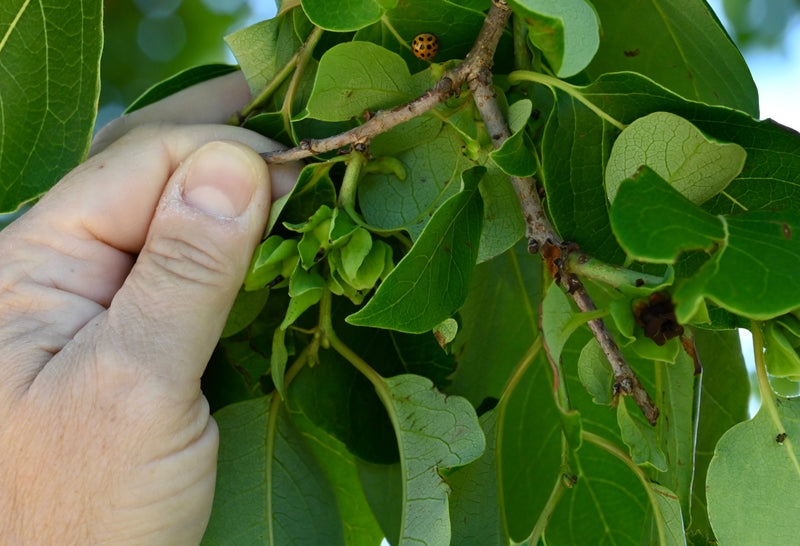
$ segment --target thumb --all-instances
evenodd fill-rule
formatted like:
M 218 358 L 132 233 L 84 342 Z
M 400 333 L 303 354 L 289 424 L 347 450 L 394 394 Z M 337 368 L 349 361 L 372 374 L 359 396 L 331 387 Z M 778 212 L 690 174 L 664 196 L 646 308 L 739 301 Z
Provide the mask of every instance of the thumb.
M 250 258 L 263 233 L 269 209 L 269 175 L 266 164 L 253 150 L 241 144 L 227 141 L 214 141 L 199 148 L 180 165 L 169 180 L 151 222 L 144 246 L 131 272 L 109 306 L 103 337 L 114 346 L 113 354 L 136 361 L 125 364 L 149 368 L 158 377 L 174 379 L 179 384 L 199 392 L 199 380 L 223 328 L 226 318 L 246 273 Z

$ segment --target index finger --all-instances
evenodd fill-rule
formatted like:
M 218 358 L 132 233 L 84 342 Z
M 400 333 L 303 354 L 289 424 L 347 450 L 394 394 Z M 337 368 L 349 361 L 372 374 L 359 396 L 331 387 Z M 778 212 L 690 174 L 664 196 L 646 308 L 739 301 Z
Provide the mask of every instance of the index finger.
M 90 151 L 90 157 L 97 154 L 123 135 L 138 126 L 161 122 L 177 124 L 211 124 L 227 122 L 234 113 L 249 103 L 252 98 L 249 87 L 242 72 L 238 71 L 191 86 L 152 104 L 119 117 L 109 123 L 98 132 L 93 141 Z

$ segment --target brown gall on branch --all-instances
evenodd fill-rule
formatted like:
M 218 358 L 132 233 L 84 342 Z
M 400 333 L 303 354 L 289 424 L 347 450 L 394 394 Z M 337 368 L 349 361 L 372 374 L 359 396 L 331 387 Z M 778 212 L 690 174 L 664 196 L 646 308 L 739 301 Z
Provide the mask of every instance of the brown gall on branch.
M 462 63 L 456 68 L 445 73 L 435 86 L 416 99 L 392 109 L 375 112 L 364 124 L 343 133 L 322 139 L 308 139 L 301 141 L 297 147 L 287 150 L 270 152 L 261 154 L 267 163 L 283 163 L 300 159 L 350 146 L 357 142 L 367 142 L 376 136 L 427 112 L 460 92 L 462 85 L 473 72 L 488 62 L 489 66 L 511 12 L 505 3 L 494 0 L 474 45 Z
M 567 258 L 571 252 L 580 252 L 576 244 L 563 242 L 546 216 L 539 197 L 534 179 L 530 177 L 523 178 L 510 176 L 510 178 L 520 202 L 526 223 L 526 235 L 529 240 L 529 248 L 540 250 L 554 279 L 564 286 L 582 312 L 595 311 L 596 307 L 579 278 L 569 271 Z M 659 412 L 633 370 L 629 366 L 602 318 L 589 321 L 589 326 L 607 358 L 614 373 L 614 396 L 632 396 L 650 424 L 655 426 Z M 484 55 L 475 63 L 477 70 L 469 72 L 468 82 L 474 100 L 495 148 L 499 148 L 510 135 L 507 123 L 499 107 L 492 82 L 492 49 L 490 55 Z M 511 11 L 505 3 L 495 1 L 487 16 L 487 20 L 495 18 L 504 26 Z M 488 48 L 479 50 L 483 53 L 489 53 Z

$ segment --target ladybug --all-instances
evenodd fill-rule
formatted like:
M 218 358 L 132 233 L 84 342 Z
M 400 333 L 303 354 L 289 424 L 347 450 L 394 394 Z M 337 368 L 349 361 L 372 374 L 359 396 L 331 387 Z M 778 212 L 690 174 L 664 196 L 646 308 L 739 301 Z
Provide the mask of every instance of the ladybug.
M 434 34 L 428 33 L 422 33 L 415 37 L 412 43 L 412 49 L 415 56 L 420 59 L 425 60 L 429 60 L 435 56 L 439 47 L 439 40 Z

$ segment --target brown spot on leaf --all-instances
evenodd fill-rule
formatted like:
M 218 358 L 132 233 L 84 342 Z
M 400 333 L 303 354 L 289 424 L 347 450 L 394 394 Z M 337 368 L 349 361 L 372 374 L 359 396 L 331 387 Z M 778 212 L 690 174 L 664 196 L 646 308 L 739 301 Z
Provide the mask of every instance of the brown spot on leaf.
M 787 433 L 783 432 L 776 436 L 776 441 L 777 443 L 782 445 L 786 438 L 787 437 Z
M 443 350 L 444 349 L 445 349 L 447 345 L 447 341 L 443 333 L 437 330 L 434 330 L 434 336 L 437 342 Z
M 639 55 L 641 51 L 637 48 L 638 49 L 624 51 L 624 55 L 627 57 L 635 57 Z
M 787 240 L 791 240 L 791 230 L 790 226 L 786 223 L 782 223 L 782 228 L 784 236 Z

